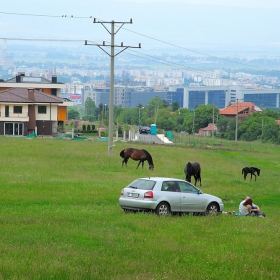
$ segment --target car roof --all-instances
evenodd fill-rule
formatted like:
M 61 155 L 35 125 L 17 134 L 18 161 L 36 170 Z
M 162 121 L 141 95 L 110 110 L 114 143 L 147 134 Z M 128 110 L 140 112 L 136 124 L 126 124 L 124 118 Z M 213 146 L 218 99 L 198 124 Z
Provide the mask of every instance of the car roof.
M 139 179 L 151 180 L 158 181 L 185 181 L 181 179 L 172 178 L 168 177 L 144 177 L 142 178 L 136 178 Z

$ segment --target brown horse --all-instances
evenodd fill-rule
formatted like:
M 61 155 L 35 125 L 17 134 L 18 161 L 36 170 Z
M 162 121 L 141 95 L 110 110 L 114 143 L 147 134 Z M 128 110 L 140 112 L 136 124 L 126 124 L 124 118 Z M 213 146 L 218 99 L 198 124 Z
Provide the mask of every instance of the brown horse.
M 154 169 L 154 166 L 152 157 L 149 152 L 143 149 L 141 150 L 132 148 L 129 148 L 125 149 L 120 152 L 120 156 L 123 158 L 122 165 L 122 167 L 124 163 L 127 167 L 127 162 L 129 158 L 133 159 L 135 161 L 139 161 L 139 162 L 136 169 L 139 167 L 140 163 L 142 163 L 142 168 L 143 170 L 144 161 L 148 160 L 147 161 L 149 165 L 149 169 L 152 170 Z

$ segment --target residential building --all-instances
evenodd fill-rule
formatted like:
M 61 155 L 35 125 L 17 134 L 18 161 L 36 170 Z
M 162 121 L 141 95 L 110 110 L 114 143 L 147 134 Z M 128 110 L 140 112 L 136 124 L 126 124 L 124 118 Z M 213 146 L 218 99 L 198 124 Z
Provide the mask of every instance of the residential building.
M 0 79 L 0 93 L 1 97 L 0 101 L 1 111 L 0 120 L 1 124 L 0 129 L 0 135 L 26 135 L 35 131 L 39 135 L 51 135 L 57 131 L 59 126 L 63 127 L 64 123 L 67 119 L 67 108 L 74 105 L 71 101 L 60 97 L 61 91 L 64 87 L 64 84 L 57 81 L 57 77 L 53 75 L 51 80 L 40 77 L 26 76 L 23 72 L 18 74 L 14 77 L 5 81 Z
M 26 76 L 25 73 L 21 72 L 23 73 L 19 73 L 14 77 L 5 81 L 4 80 L 0 80 L 0 91 L 3 90 L 11 88 L 33 88 L 36 90 L 59 97 L 60 97 L 61 89 L 62 89 L 66 86 L 64 84 L 57 81 L 57 76 L 52 76 L 52 80 L 44 79 L 46 78 L 40 77 Z
M 67 120 L 67 112 L 64 99 L 53 95 L 47 94 L 37 90 L 24 88 L 12 88 L 0 91 L 0 135 L 25 136 L 32 133 L 36 133 L 38 135 L 52 135 L 58 131 L 59 125 L 63 126 L 63 122 Z
M 209 123 L 207 127 L 201 128 L 200 128 L 198 133 L 200 137 L 201 136 L 210 136 L 213 134 L 211 133 L 216 133 L 217 131 L 217 126 L 215 124 L 211 123 Z
M 238 118 L 244 118 L 253 113 L 254 112 L 258 112 L 262 111 L 259 107 L 255 106 L 252 102 L 235 102 L 234 104 L 230 104 L 226 107 L 222 109 L 220 109 L 220 114 L 228 118 L 234 118 L 238 113 Z

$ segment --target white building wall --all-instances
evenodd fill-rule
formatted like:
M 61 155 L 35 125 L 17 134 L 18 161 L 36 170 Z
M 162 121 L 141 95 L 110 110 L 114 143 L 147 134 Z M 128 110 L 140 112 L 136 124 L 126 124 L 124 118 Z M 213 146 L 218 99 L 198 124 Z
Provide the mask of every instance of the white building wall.
M 57 120 L 58 112 L 58 106 L 56 105 L 51 105 L 50 107 L 50 104 L 46 105 L 46 114 L 39 114 L 38 111 L 38 106 L 45 106 L 41 104 L 39 105 L 35 105 L 35 112 L 36 120 L 43 120 L 50 121 L 48 120 L 55 121 Z
M 0 120 L 2 121 L 6 120 L 9 121 L 25 122 L 29 120 L 28 113 L 28 104 L 1 104 L 0 107 Z M 20 114 L 14 113 L 14 106 L 22 106 L 22 113 Z M 8 106 L 9 106 L 9 117 L 6 117 L 5 114 L 5 107 Z

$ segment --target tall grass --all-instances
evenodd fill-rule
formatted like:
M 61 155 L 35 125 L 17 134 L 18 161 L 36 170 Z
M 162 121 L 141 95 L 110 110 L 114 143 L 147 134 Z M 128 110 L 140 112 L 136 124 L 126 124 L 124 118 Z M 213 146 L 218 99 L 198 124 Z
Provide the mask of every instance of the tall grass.
M 1 179 L 0 196 L 0 279 L 250 279 L 280 279 L 279 209 L 280 191 L 278 178 L 280 162 L 278 147 L 269 147 L 270 152 L 200 149 L 194 149 L 179 145 L 168 146 L 115 142 L 113 157 L 107 155 L 107 142 L 60 140 L 42 138 L 28 139 L 22 138 L 0 137 L 0 168 Z M 118 205 L 118 200 L 121 189 L 137 177 L 158 176 L 166 176 L 184 179 L 184 167 L 187 161 L 195 161 L 201 162 L 202 172 L 202 191 L 221 197 L 225 204 L 225 211 L 237 211 L 238 203 L 249 194 L 267 215 L 265 219 L 245 217 L 237 217 L 223 214 L 218 217 L 197 217 L 189 216 L 160 218 L 152 214 L 125 214 Z M 127 167 L 122 167 L 119 152 L 130 145 L 147 149 L 153 157 L 155 167 L 154 171 L 149 171 L 146 162 L 143 169 L 136 170 L 137 163 L 129 159 Z M 243 180 L 241 169 L 249 165 L 261 167 L 261 174 L 256 181 Z

